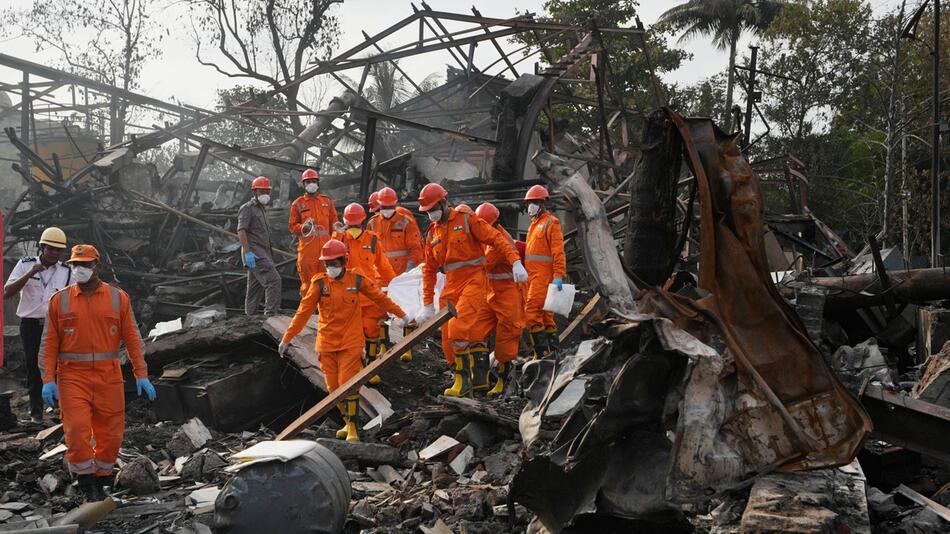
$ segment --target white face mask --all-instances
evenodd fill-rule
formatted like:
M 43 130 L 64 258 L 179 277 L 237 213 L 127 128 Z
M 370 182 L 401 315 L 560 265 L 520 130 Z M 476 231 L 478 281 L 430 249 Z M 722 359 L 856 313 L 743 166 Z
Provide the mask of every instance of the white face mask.
M 257 201 L 263 206 L 267 206 L 270 202 L 271 198 L 269 194 L 261 194 L 257 196 Z
M 304 186 L 307 193 L 312 194 L 317 193 L 319 189 L 319 184 L 316 182 L 309 182 Z
M 388 219 L 392 217 L 395 213 L 396 210 L 393 208 L 381 208 L 380 212 L 381 212 L 384 218 Z
M 441 220 L 443 214 L 442 210 L 432 210 L 427 213 L 429 218 L 431 222 L 437 222 Z
M 335 279 L 340 277 L 343 273 L 343 267 L 337 266 L 327 266 L 327 274 L 331 277 Z
M 528 205 L 527 211 L 529 215 L 533 216 L 537 215 L 540 211 L 541 206 L 540 205 L 540 204 L 533 203 Z
M 91 278 L 94 272 L 92 268 L 85 267 L 81 266 L 71 266 L 71 275 L 73 279 L 77 282 L 81 284 L 88 282 Z

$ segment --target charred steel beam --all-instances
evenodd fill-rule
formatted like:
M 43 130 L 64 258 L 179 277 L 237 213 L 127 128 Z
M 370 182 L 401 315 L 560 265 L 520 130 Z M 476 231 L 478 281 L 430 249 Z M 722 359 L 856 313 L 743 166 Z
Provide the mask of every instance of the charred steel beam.
M 491 39 L 491 43 L 506 64 L 509 70 L 511 71 L 515 78 L 519 77 L 520 75 L 508 57 L 508 55 L 501 47 L 495 39 Z M 482 16 L 475 6 L 472 6 L 471 10 L 476 17 L 482 17 Z M 490 31 L 487 27 L 483 27 L 483 31 L 486 33 L 490 33 Z
M 874 427 L 872 435 L 886 442 L 950 462 L 950 442 L 947 438 L 950 434 L 950 409 L 907 396 L 889 391 L 876 384 L 871 384 L 866 387 L 861 398 L 861 402 L 873 421 Z
M 495 140 L 489 139 L 459 131 L 428 125 L 374 110 L 353 106 L 352 111 L 365 114 L 387 123 L 395 124 L 442 135 L 455 139 L 493 147 L 498 144 Z
M 305 165 L 289 161 L 285 161 L 267 157 L 245 150 L 239 147 L 226 145 L 195 134 L 187 134 L 187 137 L 193 139 L 203 145 L 208 146 L 239 155 L 258 162 L 289 170 L 293 170 L 301 172 L 309 168 Z
M 490 26 L 500 26 L 517 29 L 522 31 L 539 30 L 561 31 L 566 30 L 582 31 L 586 28 L 582 25 L 573 25 L 527 20 L 522 17 L 518 17 L 507 19 L 501 19 L 436 11 L 426 11 L 422 14 L 429 18 L 475 23 Z M 644 32 L 640 29 L 626 28 L 599 28 L 602 33 L 635 34 Z
M 14 128 L 10 127 L 5 129 L 5 132 L 10 141 L 20 152 L 24 156 L 34 165 L 36 166 L 46 175 L 52 180 L 57 180 L 56 171 L 50 165 L 37 154 L 25 143 L 18 138 Z
M 373 153 L 376 137 L 377 117 L 370 115 L 367 120 L 366 124 L 365 137 L 360 185 L 359 199 L 364 199 L 368 197 L 369 182 L 372 172 Z
M 446 111 L 444 107 L 437 101 L 426 91 L 420 86 L 394 61 L 389 61 L 390 64 L 414 89 L 420 95 L 426 98 L 442 111 Z M 373 45 L 376 50 L 381 53 L 386 53 L 378 44 L 374 42 Z M 362 34 L 369 42 L 370 38 L 368 33 L 362 30 Z
M 450 42 L 455 42 L 450 32 L 439 18 L 433 18 L 434 22 L 443 33 L 444 37 Z M 469 62 L 463 62 L 463 68 L 470 73 L 469 69 L 478 70 Z M 430 6 L 423 0 L 422 0 L 421 4 L 423 7 L 424 12 L 431 12 L 432 10 Z M 455 48 L 464 59 L 467 55 L 460 45 Z M 443 37 L 433 30 L 433 33 L 439 36 L 440 42 Z
M 137 104 L 146 104 L 177 113 L 183 113 L 187 111 L 184 107 L 168 103 L 161 100 L 122 89 L 117 87 L 64 71 L 35 63 L 9 55 L 0 53 L 0 65 L 8 67 L 62 83 L 68 83 L 83 86 L 107 94 L 119 97 Z

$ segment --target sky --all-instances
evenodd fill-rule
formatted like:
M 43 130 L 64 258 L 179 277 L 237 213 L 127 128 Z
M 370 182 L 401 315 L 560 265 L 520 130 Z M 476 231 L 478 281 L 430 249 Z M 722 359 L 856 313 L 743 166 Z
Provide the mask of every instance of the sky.
M 164 40 L 162 57 L 149 62 L 144 68 L 139 92 L 161 99 L 206 108 L 213 107 L 218 90 L 230 87 L 239 81 L 219 74 L 211 68 L 199 65 L 195 59 L 188 21 L 182 17 L 181 3 L 170 2 L 158 16 L 173 28 L 171 35 Z M 344 50 L 362 41 L 361 29 L 372 34 L 411 14 L 412 10 L 409 0 L 347 0 L 336 10 L 341 23 L 342 33 L 339 51 Z M 710 46 L 707 40 L 700 38 L 681 44 L 694 57 L 666 79 L 680 83 L 692 83 L 722 71 L 727 63 L 727 54 Z M 468 13 L 474 3 L 485 17 L 513 18 L 516 9 L 538 13 L 542 11 L 543 0 L 427 0 L 434 10 Z M 446 53 L 439 53 L 417 58 L 407 58 L 399 64 L 418 82 L 433 72 L 444 75 L 446 65 L 451 59 Z M 24 38 L 0 39 L 0 52 L 49 65 L 52 55 L 35 52 L 32 44 Z M 670 0 L 640 0 L 639 15 L 648 28 L 674 2 Z M 476 50 L 476 64 L 486 65 L 498 57 L 489 42 L 484 42 Z M 901 0 L 869 0 L 876 13 L 899 6 Z M 305 89 L 312 95 L 337 92 L 338 88 L 333 82 Z M 19 73 L 0 67 L 0 82 L 15 83 L 20 81 Z M 29 4 L 30 0 L 0 0 L 0 12 Z M 519 64 L 519 70 L 527 72 L 532 70 L 533 59 Z M 413 29 L 404 33 L 402 42 L 414 37 Z M 752 39 L 746 38 L 739 48 L 744 51 Z M 354 69 L 348 76 L 358 79 L 360 73 Z M 916 6 L 920 0 L 910 0 L 910 5 Z M 514 45 L 503 43 L 504 48 L 513 49 Z M 498 66 L 488 72 L 497 73 Z M 387 41 L 382 45 L 392 44 L 396 41 Z

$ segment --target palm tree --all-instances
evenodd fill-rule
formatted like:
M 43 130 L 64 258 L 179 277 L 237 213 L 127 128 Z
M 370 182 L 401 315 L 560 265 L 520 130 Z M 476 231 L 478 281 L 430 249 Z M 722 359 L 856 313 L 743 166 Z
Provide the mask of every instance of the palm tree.
M 668 24 L 675 30 L 685 30 L 678 41 L 682 42 L 698 35 L 711 36 L 714 44 L 720 50 L 729 49 L 729 59 L 727 89 L 724 123 L 726 131 L 731 131 L 735 64 L 737 43 L 744 31 L 758 34 L 767 29 L 787 2 L 782 0 L 688 0 L 663 13 L 658 21 Z

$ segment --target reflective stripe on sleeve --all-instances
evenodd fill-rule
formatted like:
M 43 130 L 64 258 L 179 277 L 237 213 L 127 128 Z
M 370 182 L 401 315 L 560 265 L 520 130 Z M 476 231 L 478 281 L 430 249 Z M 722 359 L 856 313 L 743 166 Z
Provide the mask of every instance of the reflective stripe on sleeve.
M 390 258 L 407 256 L 409 255 L 409 251 L 404 249 L 402 250 L 396 250 L 390 251 L 385 253 L 386 256 Z
M 513 279 L 513 273 L 488 273 L 487 277 L 491 280 L 504 280 Z

